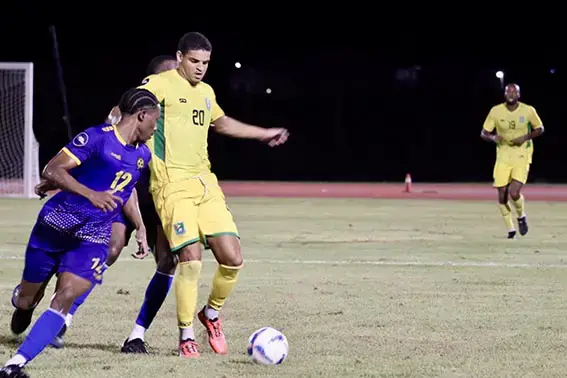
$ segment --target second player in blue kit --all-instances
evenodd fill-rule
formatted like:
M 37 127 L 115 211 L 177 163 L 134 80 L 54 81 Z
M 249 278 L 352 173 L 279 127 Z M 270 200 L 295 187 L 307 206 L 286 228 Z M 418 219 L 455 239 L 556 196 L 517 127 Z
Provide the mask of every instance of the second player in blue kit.
M 0 378 L 28 377 L 23 368 L 40 353 L 53 340 L 65 323 L 65 316 L 75 299 L 90 289 L 92 285 L 101 283 L 104 264 L 107 258 L 113 220 L 122 210 L 123 204 L 128 205 L 134 186 L 151 159 L 150 151 L 143 143 L 153 135 L 160 112 L 158 101 L 152 93 L 143 89 L 130 89 L 122 96 L 119 105 L 122 115 L 121 121 L 115 126 L 101 126 L 93 127 L 79 134 L 50 161 L 44 170 L 43 177 L 63 190 L 45 203 L 39 214 L 28 243 L 22 280 L 14 292 L 12 303 L 16 309 L 12 318 L 12 329 L 16 331 L 26 329 L 30 323 L 33 311 L 43 295 L 45 286 L 54 274 L 58 274 L 56 291 L 47 310 L 39 317 L 15 355 L 0 370 Z

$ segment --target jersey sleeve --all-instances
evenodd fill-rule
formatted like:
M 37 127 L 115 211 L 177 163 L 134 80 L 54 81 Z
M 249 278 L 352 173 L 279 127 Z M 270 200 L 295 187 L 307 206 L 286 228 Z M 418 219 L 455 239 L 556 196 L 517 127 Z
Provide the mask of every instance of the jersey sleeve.
M 151 75 L 145 78 L 144 78 L 141 84 L 138 88 L 148 90 L 154 94 L 157 98 L 160 103 L 165 99 L 165 92 L 166 80 L 162 77 L 158 75 Z
M 216 97 L 216 96 L 213 89 L 211 88 L 212 95 L 211 112 L 211 122 L 213 122 L 218 119 L 224 116 L 226 114 L 225 113 L 222 109 L 217 102 Z
M 535 129 L 543 127 L 543 124 L 541 120 L 534 107 L 530 107 L 529 110 L 528 116 L 528 120 L 532 128 Z
M 487 131 L 488 132 L 493 132 L 496 127 L 496 121 L 494 117 L 493 110 L 491 109 L 484 122 L 483 129 Z
M 98 132 L 97 128 L 90 128 L 76 135 L 71 142 L 66 145 L 62 150 L 65 153 L 79 165 L 92 157 L 98 155 L 100 142 L 103 138 L 102 133 Z

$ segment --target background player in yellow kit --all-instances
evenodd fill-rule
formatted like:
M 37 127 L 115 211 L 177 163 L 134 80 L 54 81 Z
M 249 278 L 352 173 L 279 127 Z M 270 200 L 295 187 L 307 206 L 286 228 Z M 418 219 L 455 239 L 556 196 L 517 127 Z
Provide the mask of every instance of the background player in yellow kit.
M 518 218 L 518 227 L 521 235 L 527 234 L 528 228 L 524 197 L 521 192 L 523 186 L 527 180 L 533 153 L 533 139 L 541 135 L 544 130 L 543 124 L 534 107 L 519 102 L 520 94 L 520 87 L 516 84 L 508 84 L 505 89 L 505 103 L 494 106 L 490 111 L 485 121 L 481 134 L 482 139 L 496 143 L 497 147 L 497 156 L 493 174 L 494 178 L 493 186 L 497 188 L 499 208 L 508 228 L 508 238 L 512 239 L 516 237 L 516 233 L 511 214 L 511 208 L 508 202 L 510 197 Z
M 216 177 L 211 171 L 207 147 L 209 126 L 219 133 L 234 137 L 261 140 L 273 147 L 284 143 L 288 136 L 288 130 L 280 128 L 262 128 L 245 124 L 227 116 L 217 103 L 213 89 L 202 81 L 209 64 L 212 47 L 207 38 L 199 33 L 187 33 L 179 41 L 177 55 L 178 69 L 148 76 L 140 86 L 154 93 L 160 102 L 163 112 L 155 135 L 147 144 L 152 151 L 150 187 L 154 202 L 172 251 L 178 256 L 178 266 L 174 281 L 177 304 L 178 325 L 180 330 L 179 355 L 183 357 L 198 357 L 199 353 L 193 328 L 193 321 L 197 304 L 198 281 L 201 273 L 201 238 L 205 238 L 219 264 L 213 278 L 212 288 L 207 304 L 198 314 L 198 318 L 208 331 L 210 345 L 216 353 L 227 354 L 227 346 L 219 315 L 219 311 L 232 291 L 243 263 L 238 232 Z M 146 353 L 141 331 L 132 333 L 122 347 L 130 353 Z

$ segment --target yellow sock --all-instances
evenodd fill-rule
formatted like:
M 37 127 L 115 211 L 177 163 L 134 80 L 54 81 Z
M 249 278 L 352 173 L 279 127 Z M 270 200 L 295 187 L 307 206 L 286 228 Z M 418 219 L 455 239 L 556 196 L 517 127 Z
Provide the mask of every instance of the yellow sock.
M 523 194 L 521 194 L 519 199 L 516 201 L 512 200 L 513 205 L 515 206 L 517 217 L 520 218 L 524 216 L 525 216 L 525 212 L 524 208 L 525 202 Z
M 515 230 L 514 225 L 512 218 L 511 212 L 511 208 L 508 203 L 506 204 L 498 204 L 501 213 L 504 219 L 505 223 L 508 228 L 508 232 L 509 231 Z
M 238 274 L 243 265 L 235 267 L 219 264 L 213 278 L 212 290 L 208 300 L 208 307 L 212 308 L 213 310 L 218 311 L 222 308 L 227 298 L 232 291 L 236 283 Z
M 190 261 L 188 262 L 180 262 L 174 278 L 175 292 L 177 304 L 177 315 L 179 328 L 191 328 L 193 321 L 197 303 L 198 289 L 198 281 L 200 276 L 202 264 L 201 261 Z

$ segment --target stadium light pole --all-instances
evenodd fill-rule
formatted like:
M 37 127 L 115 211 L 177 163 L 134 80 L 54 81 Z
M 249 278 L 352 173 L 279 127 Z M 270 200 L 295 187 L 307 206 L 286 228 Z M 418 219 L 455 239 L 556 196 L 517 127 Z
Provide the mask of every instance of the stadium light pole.
M 502 89 L 504 86 L 504 72 L 502 71 L 497 71 L 496 73 L 496 77 L 499 79 L 501 87 Z

